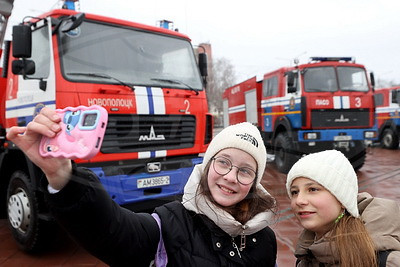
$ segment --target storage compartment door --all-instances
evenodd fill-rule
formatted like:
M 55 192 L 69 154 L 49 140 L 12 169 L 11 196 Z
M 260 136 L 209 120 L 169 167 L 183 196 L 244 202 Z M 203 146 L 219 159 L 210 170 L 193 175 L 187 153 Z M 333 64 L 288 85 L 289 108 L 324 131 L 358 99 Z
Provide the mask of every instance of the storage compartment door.
M 257 112 L 257 100 L 256 89 L 255 89 L 245 92 L 245 101 L 246 117 L 246 121 L 256 125 L 258 125 Z

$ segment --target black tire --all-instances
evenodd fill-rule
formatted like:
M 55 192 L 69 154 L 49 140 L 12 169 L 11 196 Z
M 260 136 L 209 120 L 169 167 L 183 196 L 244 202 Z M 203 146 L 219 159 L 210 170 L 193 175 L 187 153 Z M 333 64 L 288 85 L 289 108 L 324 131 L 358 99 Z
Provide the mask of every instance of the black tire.
M 364 164 L 366 159 L 367 149 L 363 142 L 364 141 L 355 141 L 353 145 L 351 147 L 349 151 L 338 149 L 340 151 L 347 157 L 352 165 L 354 170 L 356 171 L 360 169 Z
M 274 143 L 274 147 L 275 151 L 274 150 L 275 158 L 275 163 L 278 170 L 283 173 L 288 173 L 290 169 L 293 165 L 298 159 L 299 157 L 294 153 L 295 151 L 294 145 L 287 133 L 280 133 L 276 138 Z
M 364 165 L 366 158 L 366 149 L 364 149 L 350 159 L 350 161 L 355 171 L 358 171 Z
M 397 149 L 399 146 L 399 139 L 398 135 L 391 129 L 389 128 L 384 130 L 381 139 L 381 145 L 383 148 L 392 149 Z
M 41 230 L 43 222 L 38 217 L 38 200 L 27 175 L 21 171 L 15 171 L 11 177 L 7 192 L 7 219 L 13 236 L 21 249 L 27 252 L 34 252 L 39 251 L 42 247 Z

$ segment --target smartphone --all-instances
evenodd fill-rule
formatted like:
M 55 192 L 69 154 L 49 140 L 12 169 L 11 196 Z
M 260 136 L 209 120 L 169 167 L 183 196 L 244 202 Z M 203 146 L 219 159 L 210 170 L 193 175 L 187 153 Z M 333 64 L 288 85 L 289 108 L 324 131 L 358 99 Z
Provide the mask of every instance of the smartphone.
M 87 160 L 93 158 L 100 150 L 103 140 L 108 120 L 108 113 L 102 106 L 94 105 L 89 107 L 83 106 L 73 107 L 69 107 L 62 109 L 57 109 L 56 112 L 61 116 L 61 123 L 60 121 L 61 130 L 55 137 L 51 138 L 43 136 L 40 143 L 39 152 L 43 157 L 50 157 L 76 159 L 78 158 Z

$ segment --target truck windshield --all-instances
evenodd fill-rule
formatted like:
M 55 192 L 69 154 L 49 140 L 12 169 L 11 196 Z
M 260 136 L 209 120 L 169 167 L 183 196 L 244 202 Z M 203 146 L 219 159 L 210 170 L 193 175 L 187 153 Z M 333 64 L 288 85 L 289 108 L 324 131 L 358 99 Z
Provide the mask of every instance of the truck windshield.
M 364 68 L 354 67 L 341 66 L 337 68 L 337 76 L 334 67 L 318 67 L 308 68 L 303 71 L 304 75 L 304 84 L 306 92 L 331 92 L 340 90 L 343 91 L 368 91 L 368 85 Z
M 366 73 L 364 69 L 356 67 L 338 67 L 337 69 L 339 81 L 339 87 L 340 87 L 342 91 L 360 91 L 364 92 L 369 90 L 368 85 L 368 83 L 366 77 Z
M 312 68 L 308 68 L 304 70 L 304 84 L 306 92 L 330 92 L 338 90 L 338 86 L 334 67 L 314 67 Z
M 144 86 L 171 87 L 192 90 L 202 90 L 202 84 L 191 44 L 186 40 L 139 30 L 85 21 L 80 27 L 73 31 L 66 33 L 60 32 L 60 52 L 63 75 L 70 81 L 110 83 Z M 103 79 L 91 73 L 100 73 L 104 76 L 114 77 L 112 79 Z M 78 73 L 83 75 L 75 75 Z

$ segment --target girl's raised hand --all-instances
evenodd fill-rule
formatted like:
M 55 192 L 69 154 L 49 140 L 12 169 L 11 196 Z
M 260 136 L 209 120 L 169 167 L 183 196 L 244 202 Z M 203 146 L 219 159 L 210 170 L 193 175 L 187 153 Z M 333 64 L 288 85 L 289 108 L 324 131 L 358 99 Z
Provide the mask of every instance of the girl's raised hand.
M 59 123 L 61 119 L 54 110 L 44 107 L 38 115 L 25 127 L 19 127 L 15 126 L 10 129 L 7 134 L 7 139 L 11 141 L 19 147 L 34 164 L 41 168 L 47 178 L 50 185 L 55 189 L 61 189 L 67 184 L 70 178 L 72 167 L 71 160 L 62 158 L 43 158 L 39 153 L 39 145 L 42 136 L 53 137 L 61 130 Z

